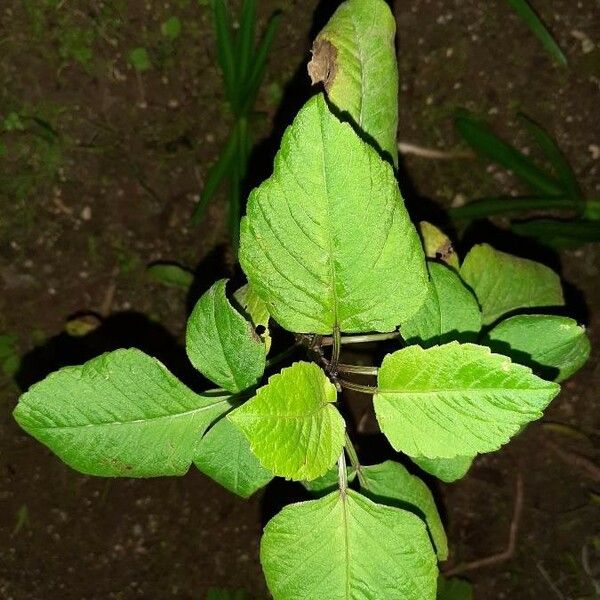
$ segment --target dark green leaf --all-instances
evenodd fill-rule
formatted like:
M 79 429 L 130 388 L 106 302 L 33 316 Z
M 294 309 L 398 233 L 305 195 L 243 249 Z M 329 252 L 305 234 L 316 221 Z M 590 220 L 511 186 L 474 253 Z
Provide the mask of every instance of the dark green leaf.
M 600 241 L 600 221 L 594 220 L 577 220 L 567 221 L 555 219 L 534 219 L 534 220 L 512 223 L 510 228 L 516 233 L 536 238 L 547 244 L 558 247 L 575 247 L 583 244 L 596 242 Z
M 490 217 L 497 215 L 516 213 L 534 210 L 569 210 L 573 211 L 575 207 L 573 202 L 570 198 L 554 196 L 548 196 L 544 197 L 536 196 L 525 196 L 521 197 L 503 196 L 476 200 L 459 207 L 454 207 L 449 209 L 449 213 L 454 220 L 471 220 Z
M 237 128 L 234 127 L 221 152 L 217 161 L 209 170 L 198 203 L 195 208 L 191 220 L 192 224 L 196 225 L 201 221 L 208 204 L 214 195 L 222 181 L 232 175 L 232 167 L 235 163 L 237 148 L 238 150 Z
M 547 51 L 557 63 L 563 66 L 567 66 L 567 59 L 556 41 L 545 25 L 526 0 L 507 0 L 508 3 L 539 40 Z
M 541 169 L 529 158 L 494 134 L 487 124 L 467 114 L 461 114 L 455 118 L 455 126 L 460 134 L 476 152 L 510 170 L 534 189 L 545 195 L 560 195 L 564 192 L 559 182 Z
M 533 120 L 521 112 L 519 116 L 544 153 L 546 157 L 551 164 L 557 177 L 561 183 L 565 192 L 572 201 L 582 200 L 582 190 L 572 169 L 569 163 L 556 142 L 549 133 Z

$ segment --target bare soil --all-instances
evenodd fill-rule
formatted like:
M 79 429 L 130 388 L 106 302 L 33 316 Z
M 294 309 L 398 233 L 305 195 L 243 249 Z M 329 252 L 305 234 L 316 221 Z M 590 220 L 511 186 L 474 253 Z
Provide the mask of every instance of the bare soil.
M 17 600 L 78 600 L 152 598 L 200 599 L 211 587 L 242 588 L 261 598 L 267 594 L 258 558 L 260 532 L 267 519 L 286 501 L 304 497 L 299 487 L 277 483 L 248 501 L 239 500 L 193 469 L 183 478 L 150 480 L 103 480 L 78 475 L 17 428 L 10 415 L 20 392 L 58 366 L 79 363 L 104 350 L 136 345 L 156 356 L 192 385 L 202 385 L 187 365 L 181 345 L 186 316 L 195 298 L 219 276 L 238 276 L 227 243 L 225 197 L 216 199 L 199 228 L 188 223 L 208 168 L 217 157 L 229 123 L 221 87 L 208 8 L 190 0 L 164 2 L 8 0 L 0 8 L 0 118 L 14 122 L 0 137 L 0 333 L 16 335 L 21 367 L 14 377 L 0 374 L 0 598 Z M 600 385 L 600 249 L 594 245 L 558 254 L 483 226 L 467 232 L 465 240 L 489 239 L 515 253 L 541 259 L 559 270 L 568 287 L 569 311 L 588 327 L 593 347 L 590 363 L 568 383 L 545 417 L 496 454 L 480 457 L 466 479 L 451 485 L 434 484 L 443 510 L 451 545 L 449 568 L 505 550 L 514 507 L 517 474 L 524 480 L 523 507 L 514 555 L 507 561 L 465 572 L 479 599 L 599 598 L 600 567 L 599 494 L 597 391 Z M 600 97 L 600 5 L 597 0 L 537 0 L 533 3 L 554 32 L 569 58 L 568 70 L 556 66 L 505 2 L 415 0 L 396 4 L 400 81 L 400 140 L 449 151 L 459 146 L 450 118 L 457 107 L 467 107 L 490 120 L 497 130 L 522 148 L 531 143 L 518 128 L 515 116 L 520 109 L 552 131 L 570 160 L 588 197 L 599 197 L 600 137 L 597 113 Z M 285 11 L 252 127 L 256 141 L 249 186 L 266 177 L 281 132 L 311 92 L 306 70 L 311 40 L 337 4 L 333 2 L 264 0 L 259 4 L 262 25 L 277 7 Z M 407 156 L 401 185 L 415 217 L 437 215 L 440 208 L 489 193 L 522 191 L 510 176 L 479 161 L 439 161 Z M 148 281 L 145 266 L 156 260 L 175 261 L 195 269 L 198 276 L 190 294 Z M 96 312 L 103 324 L 84 338 L 65 333 L 67 320 L 80 312 Z M 136 46 L 148 49 L 152 68 L 137 75 L 126 58 Z M 378 439 L 364 436 L 358 450 L 366 456 L 393 452 Z M 161 32 L 161 24 L 175 14 L 183 24 L 181 36 L 171 42 Z

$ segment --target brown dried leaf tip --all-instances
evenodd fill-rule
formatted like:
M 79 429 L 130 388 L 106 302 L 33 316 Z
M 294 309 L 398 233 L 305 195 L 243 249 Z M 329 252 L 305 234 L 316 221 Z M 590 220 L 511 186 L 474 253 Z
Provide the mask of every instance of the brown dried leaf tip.
M 335 79 L 337 71 L 337 49 L 328 40 L 318 37 L 315 41 L 311 50 L 312 58 L 308 65 L 308 73 L 311 79 L 312 86 L 322 81 L 327 91 Z

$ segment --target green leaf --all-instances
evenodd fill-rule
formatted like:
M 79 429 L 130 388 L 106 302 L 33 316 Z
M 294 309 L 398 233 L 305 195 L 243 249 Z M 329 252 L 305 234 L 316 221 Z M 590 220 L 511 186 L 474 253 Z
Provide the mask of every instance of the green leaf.
M 490 216 L 524 212 L 534 210 L 551 210 L 574 211 L 574 204 L 572 199 L 558 196 L 521 196 L 517 197 L 509 196 L 500 196 L 484 198 L 470 202 L 462 206 L 450 208 L 449 213 L 454 220 L 468 220 L 491 217 Z
M 253 64 L 248 73 L 247 82 L 244 91 L 245 101 L 241 109 L 242 114 L 246 114 L 252 111 L 263 78 L 268 56 L 278 30 L 281 19 L 281 13 L 276 13 L 271 18 L 268 23 L 266 30 L 253 58 Z
M 337 326 L 342 332 L 391 331 L 416 312 L 424 300 L 427 289 L 427 274 L 420 240 L 403 204 L 392 169 L 374 150 L 360 139 L 348 124 L 340 122 L 329 110 L 323 95 L 317 95 L 306 104 L 284 136 L 281 148 L 276 157 L 274 174 L 250 195 L 248 212 L 241 225 L 240 263 L 256 292 L 265 302 L 271 315 L 285 328 L 293 332 L 332 333 Z
M 361 473 L 366 484 L 362 491 L 367 496 L 376 502 L 393 506 L 412 512 L 425 521 L 437 552 L 438 559 L 442 561 L 448 559 L 448 545 L 445 531 L 432 494 L 426 484 L 419 478 L 410 474 L 401 464 L 391 461 L 386 461 L 378 465 L 361 467 Z
M 545 25 L 526 0 L 507 0 L 508 3 L 543 45 L 546 50 L 559 65 L 567 66 L 567 59 L 556 41 Z
M 240 25 L 237 37 L 237 47 L 238 81 L 242 86 L 246 84 L 248 77 L 248 69 L 253 59 L 256 22 L 256 0 L 244 0 L 241 8 Z
M 209 431 L 201 440 L 194 458 L 194 463 L 198 469 L 232 492 L 242 497 L 247 498 L 271 481 L 273 474 L 262 467 L 258 460 L 251 451 L 247 440 L 243 433 L 227 419 L 223 418 L 215 425 Z
M 319 495 L 333 491 L 339 487 L 339 469 L 335 466 L 322 476 L 316 479 L 309 481 L 302 481 L 302 485 L 310 492 L 314 494 Z M 347 480 L 349 484 L 356 478 L 356 471 L 352 468 L 348 466 L 347 471 Z
M 246 284 L 237 290 L 234 294 L 234 298 L 249 317 L 255 327 L 263 327 L 264 331 L 260 335 L 265 344 L 267 355 L 271 347 L 271 337 L 269 329 L 269 325 L 270 315 L 265 304 L 255 292 L 250 284 Z
M 550 196 L 563 194 L 564 192 L 559 182 L 537 166 L 531 159 L 495 135 L 487 124 L 468 114 L 462 114 L 455 118 L 455 125 L 462 138 L 479 154 L 508 169 L 534 189 L 538 190 L 541 194 Z
M 513 360 L 531 368 L 544 378 L 562 381 L 569 377 L 582 367 L 589 358 L 591 348 L 589 340 L 585 333 L 585 329 L 572 319 L 566 317 L 551 315 L 518 315 L 502 321 L 490 331 L 485 342 L 492 350 L 510 356 Z
M 269 378 L 268 384 L 259 389 L 254 397 L 227 416 L 244 432 L 249 441 L 251 449 L 265 468 L 282 477 L 298 480 L 312 480 L 324 475 L 339 457 L 344 446 L 345 430 L 344 421 L 334 405 L 337 394 L 335 386 L 328 380 L 324 372 L 314 363 L 298 362 Z
M 229 11 L 224 0 L 212 0 L 213 19 L 215 30 L 217 46 L 217 58 L 223 74 L 224 84 L 226 95 L 228 100 L 233 107 L 236 103 L 236 79 L 237 71 L 235 61 L 235 50 L 230 25 L 230 20 Z
M 266 356 L 264 343 L 255 332 L 252 324 L 232 307 L 227 298 L 225 289 L 227 280 L 219 280 L 198 301 L 188 321 L 186 336 L 186 350 L 192 364 L 209 379 L 221 387 L 232 392 L 242 391 L 257 384 L 262 376 L 265 368 Z
M 345 494 L 334 492 L 320 499 L 287 506 L 267 524 L 261 544 L 261 559 L 268 586 L 275 600 L 307 600 L 375 598 L 389 600 L 431 600 L 435 599 L 437 574 L 436 559 L 424 523 L 412 513 L 396 508 L 377 504 L 349 489 Z
M 473 593 L 472 586 L 467 582 L 457 578 L 446 579 L 440 575 L 438 582 L 437 600 L 473 600 Z
M 418 343 L 422 345 L 430 345 L 454 340 L 463 341 L 474 341 L 482 326 L 482 316 L 476 299 L 471 291 L 467 289 L 455 271 L 445 265 L 429 261 L 430 287 L 426 301 L 418 312 L 402 326 L 401 333 L 407 344 Z
M 161 31 L 162 35 L 172 40 L 176 39 L 180 36 L 182 28 L 181 22 L 179 18 L 175 16 L 170 16 L 166 21 L 162 23 L 161 27 Z
M 148 477 L 185 474 L 190 466 L 201 436 L 211 423 L 231 407 L 230 396 L 218 391 L 197 395 L 180 382 L 157 360 L 135 349 L 127 349 L 104 354 L 80 366 L 63 368 L 33 386 L 20 399 L 13 415 L 22 428 L 53 451 L 67 464 L 82 473 L 99 476 Z
M 128 60 L 135 70 L 139 72 L 143 72 L 148 71 L 151 67 L 151 63 L 149 55 L 147 50 L 143 47 L 139 47 L 134 49 L 130 52 L 128 56 Z
M 191 219 L 192 225 L 198 225 L 201 221 L 208 205 L 221 184 L 226 179 L 232 177 L 233 170 L 237 156 L 238 144 L 238 128 L 234 127 L 220 153 L 217 161 L 208 171 L 199 200 L 194 209 Z
M 447 483 L 451 483 L 464 477 L 472 465 L 475 456 L 459 456 L 451 458 L 438 458 L 416 457 L 411 457 L 411 460 L 416 464 L 424 471 Z
M 316 39 L 312 49 L 313 56 L 308 68 L 312 83 L 322 82 L 331 101 L 339 111 L 350 117 L 360 131 L 397 165 L 398 158 L 397 141 L 398 111 L 398 72 L 395 43 L 396 21 L 387 3 L 382 0 L 346 0 L 337 10 Z
M 600 225 L 597 221 L 591 220 L 576 220 L 540 219 L 530 220 L 511 224 L 511 229 L 516 233 L 540 239 L 543 243 L 560 248 L 570 248 L 580 246 L 587 243 L 600 242 Z
M 419 222 L 419 232 L 423 241 L 424 250 L 427 257 L 432 259 L 436 259 L 444 262 L 455 269 L 459 269 L 459 260 L 452 243 L 449 237 L 437 227 L 426 221 Z
M 519 117 L 544 153 L 546 157 L 551 164 L 556 175 L 563 187 L 565 193 L 568 194 L 571 200 L 581 200 L 583 195 L 581 188 L 573 171 L 568 161 L 556 142 L 548 132 L 532 119 L 523 113 L 519 113 Z
M 192 284 L 194 276 L 192 272 L 179 265 L 174 263 L 159 262 L 153 264 L 148 267 L 146 272 L 150 279 L 171 287 L 177 287 L 186 290 L 188 290 Z
M 537 262 L 511 255 L 497 250 L 486 244 L 473 246 L 465 258 L 460 273 L 464 281 L 474 292 L 482 309 L 484 325 L 491 324 L 503 315 L 511 311 L 523 308 L 532 308 L 564 305 L 564 300 L 560 280 L 557 274 L 549 268 Z
M 452 343 L 424 350 L 418 346 L 410 346 L 386 356 L 378 373 L 378 390 L 374 398 L 375 411 L 381 429 L 395 449 L 413 457 L 450 458 L 497 450 L 528 423 L 539 418 L 546 407 L 561 389 L 557 384 L 545 381 L 532 374 L 529 368 L 513 363 L 506 357 L 491 353 L 488 348 L 476 345 Z

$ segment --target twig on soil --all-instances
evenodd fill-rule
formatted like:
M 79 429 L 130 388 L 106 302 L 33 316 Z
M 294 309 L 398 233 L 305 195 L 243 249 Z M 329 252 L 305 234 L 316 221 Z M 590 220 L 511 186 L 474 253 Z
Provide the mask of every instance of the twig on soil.
M 555 595 L 562 600 L 567 600 L 560 590 L 552 580 L 547 572 L 544 568 L 540 563 L 536 562 L 536 566 L 543 578 L 546 582 Z
M 447 151 L 424 147 L 414 144 L 406 142 L 398 142 L 398 148 L 401 154 L 408 154 L 427 159 L 442 160 L 473 159 L 475 158 L 475 154 L 470 151 L 463 151 L 459 150 L 453 151 Z
M 547 441 L 548 446 L 563 462 L 577 468 L 581 471 L 585 473 L 588 477 L 597 482 L 600 482 L 600 468 L 596 464 L 586 457 L 562 448 L 553 442 Z
M 114 269 L 111 275 L 113 278 L 109 284 L 106 290 L 105 296 L 100 308 L 100 314 L 102 317 L 106 317 L 110 315 L 111 309 L 113 303 L 117 285 L 115 277 L 118 273 L 118 269 Z
M 522 514 L 524 493 L 523 490 L 523 479 L 522 474 L 518 471 L 516 480 L 514 509 L 510 526 L 507 546 L 505 550 L 487 557 L 458 565 L 445 571 L 444 575 L 448 577 L 453 576 L 484 567 L 501 563 L 510 560 L 514 555 L 516 548 L 516 542 Z

